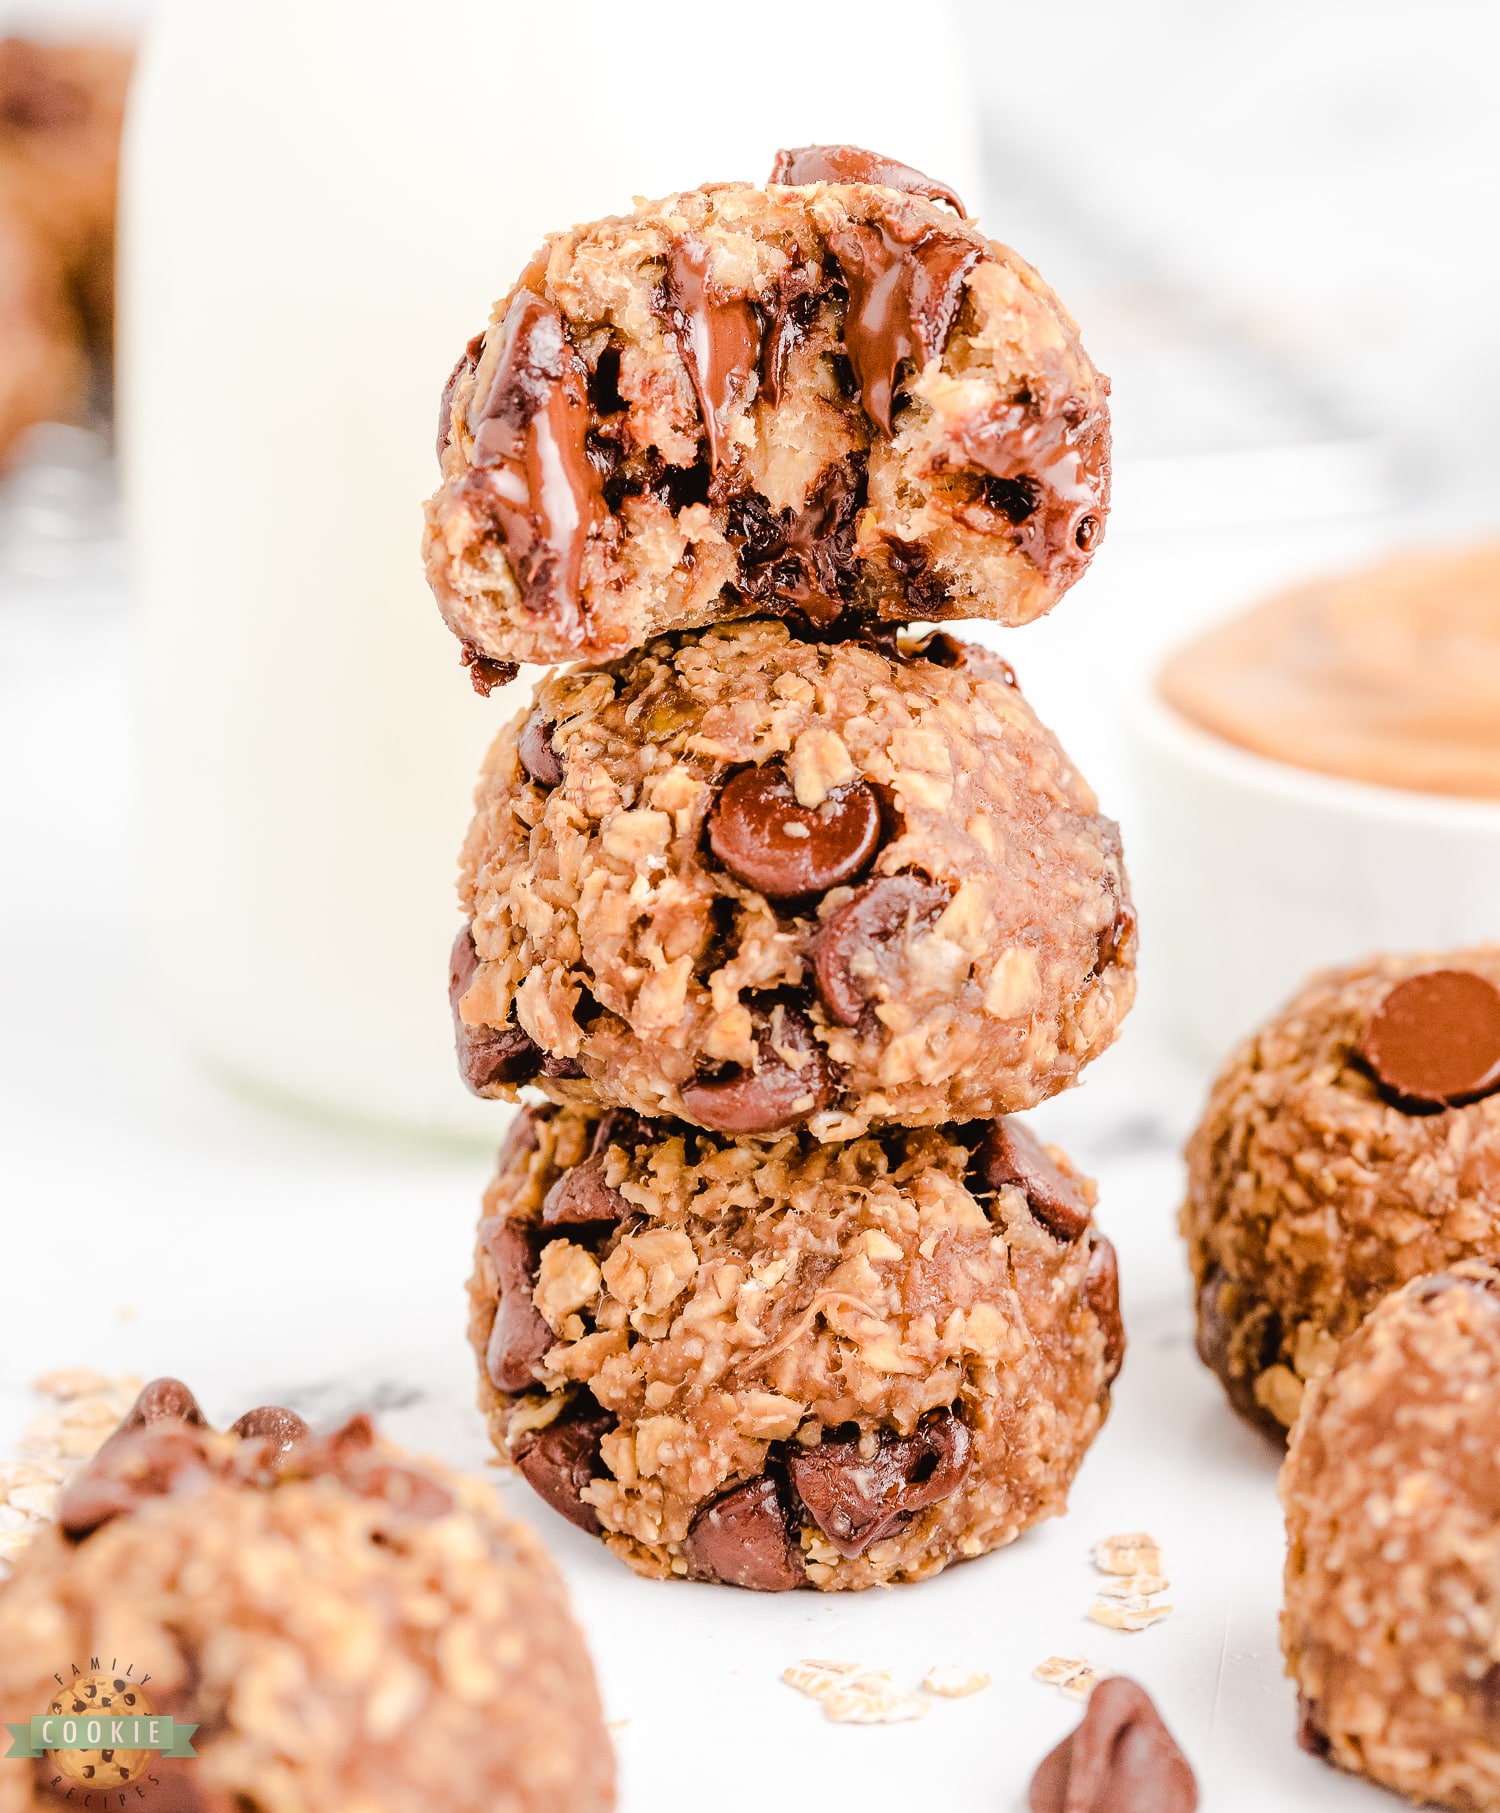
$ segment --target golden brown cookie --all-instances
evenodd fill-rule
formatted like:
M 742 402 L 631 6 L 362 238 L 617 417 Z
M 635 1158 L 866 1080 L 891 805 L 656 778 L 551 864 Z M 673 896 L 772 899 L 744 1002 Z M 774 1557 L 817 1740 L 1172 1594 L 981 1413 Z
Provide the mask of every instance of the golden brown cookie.
M 1108 386 L 1082 350 L 1074 323 L 1030 266 L 965 220 L 946 186 L 849 146 L 782 153 L 769 185 L 711 184 L 552 237 L 465 351 L 443 392 L 438 431 L 442 485 L 428 506 L 425 560 L 436 598 L 484 687 L 515 662 L 610 658 L 667 630 L 770 612 L 828 627 L 852 620 L 987 617 L 1017 625 L 1045 613 L 1086 568 L 1104 532 L 1109 486 Z
M 1330 1371 L 1309 1385 L 1280 1479 L 1288 1540 L 1281 1646 L 1301 1704 L 1300 1740 L 1312 1753 L 1420 1803 L 1484 1813 L 1500 1808 L 1500 1742 L 1496 1718 L 1500 1671 L 1500 1270 L 1471 1260 L 1412 1283 L 1383 1301 L 1341 1347 Z
M 1092 1224 L 1093 1185 L 1016 1121 L 894 1133 L 827 1147 L 791 1134 L 776 1143 L 726 1139 L 667 1123 L 548 1107 L 521 1111 L 485 1200 L 471 1285 L 471 1339 L 481 1366 L 480 1398 L 496 1445 L 546 1500 L 640 1572 L 771 1590 L 842 1590 L 919 1579 L 1013 1541 L 1026 1527 L 1063 1510 L 1072 1477 L 1103 1422 L 1124 1347 L 1113 1249 Z
M 1134 995 L 1134 921 L 1114 826 L 996 657 L 941 633 L 909 653 L 868 643 L 799 641 L 781 621 L 756 620 L 665 637 L 620 662 L 554 674 L 490 749 L 465 850 L 460 896 L 471 929 L 459 937 L 452 976 L 461 1058 L 470 1087 L 497 1096 L 533 1080 L 555 1099 L 671 1116 L 730 1133 L 765 1133 L 805 1122 L 822 1139 L 846 1138 L 875 1123 L 934 1124 L 1026 1109 L 1068 1085 L 1113 1039 Z
M 409 1813 L 433 1805 L 476 1813 L 603 1813 L 613 1805 L 613 1762 L 588 1659 L 556 1573 L 533 1537 L 503 1516 L 489 1488 L 382 1443 L 362 1416 L 322 1439 L 284 1409 L 251 1410 L 225 1435 L 210 1430 L 185 1386 L 162 1379 L 147 1387 L 124 1425 L 64 1490 L 57 1526 L 29 1544 L 0 1595 L 0 1720 L 19 1723 L 49 1711 L 60 1686 L 80 1699 L 102 1664 L 108 1694 L 146 1693 L 150 1710 L 197 1727 L 193 1758 L 147 1753 L 137 1773 L 123 1751 L 51 1753 L 0 1768 L 0 1813 L 83 1804 L 90 1787 L 200 1813 L 294 1806 L 308 1813 Z
M 1462 1258 L 1500 1256 L 1500 945 L 1457 952 L 1380 957 L 1314 977 L 1291 1003 L 1236 1051 L 1213 1088 L 1203 1119 L 1188 1145 L 1188 1192 L 1181 1219 L 1197 1287 L 1199 1350 L 1241 1413 L 1279 1437 L 1294 1420 L 1306 1383 L 1326 1370 L 1337 1344 L 1391 1289 Z

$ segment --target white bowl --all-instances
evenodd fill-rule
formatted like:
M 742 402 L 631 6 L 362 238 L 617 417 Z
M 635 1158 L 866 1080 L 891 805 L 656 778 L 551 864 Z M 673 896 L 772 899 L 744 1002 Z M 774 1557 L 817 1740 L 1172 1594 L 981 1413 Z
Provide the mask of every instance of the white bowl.
M 1136 807 L 1127 855 L 1140 897 L 1144 983 L 1170 1034 L 1196 1057 L 1218 1064 L 1236 1041 L 1278 1008 L 1311 971 L 1380 950 L 1444 949 L 1500 938 L 1500 805 L 1391 789 L 1319 774 L 1250 753 L 1193 726 L 1151 692 L 1127 708 L 1126 727 L 1135 773 Z

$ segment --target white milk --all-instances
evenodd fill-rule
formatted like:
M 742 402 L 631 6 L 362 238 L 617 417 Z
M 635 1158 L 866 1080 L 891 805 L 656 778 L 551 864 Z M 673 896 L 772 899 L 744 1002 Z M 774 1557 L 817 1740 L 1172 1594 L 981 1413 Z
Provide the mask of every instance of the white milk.
M 420 504 L 434 487 L 437 398 L 454 360 L 547 231 L 711 178 L 765 179 L 777 145 L 852 139 L 977 190 L 974 124 L 947 7 L 875 3 L 771 9 L 508 4 L 501 0 L 160 0 L 144 55 L 127 147 L 122 278 L 123 459 L 141 622 L 145 919 L 157 982 L 179 1027 L 214 1065 L 264 1090 L 345 1116 L 427 1130 L 494 1130 L 498 1111 L 468 1098 L 456 1076 L 445 993 L 455 862 L 484 745 L 523 697 L 520 684 L 479 700 L 427 593 L 419 560 Z

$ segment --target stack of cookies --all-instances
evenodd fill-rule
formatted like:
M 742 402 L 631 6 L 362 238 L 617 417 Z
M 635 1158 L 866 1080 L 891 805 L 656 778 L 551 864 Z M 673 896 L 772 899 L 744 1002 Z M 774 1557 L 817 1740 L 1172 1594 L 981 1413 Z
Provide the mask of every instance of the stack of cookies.
M 1094 1186 L 1012 1117 L 1066 1087 L 1114 1037 L 1133 997 L 1134 924 L 1115 829 L 997 655 L 916 624 L 973 616 L 1018 626 L 1047 611 L 1088 566 L 1108 509 L 1108 393 L 1064 310 L 1028 265 L 978 231 L 945 185 L 851 146 L 781 152 L 768 185 L 715 184 L 553 237 L 463 354 L 442 396 L 441 486 L 427 507 L 427 574 L 482 692 L 530 662 L 559 662 L 488 754 L 464 856 L 451 989 L 462 1074 L 481 1096 L 541 1092 L 511 1125 L 479 1227 L 471 1325 L 493 1439 L 543 1497 L 642 1572 L 777 1590 L 912 1580 L 1001 1545 L 1063 1506 L 1072 1476 L 1104 1418 L 1123 1346 L 1113 1251 L 1093 1225 Z

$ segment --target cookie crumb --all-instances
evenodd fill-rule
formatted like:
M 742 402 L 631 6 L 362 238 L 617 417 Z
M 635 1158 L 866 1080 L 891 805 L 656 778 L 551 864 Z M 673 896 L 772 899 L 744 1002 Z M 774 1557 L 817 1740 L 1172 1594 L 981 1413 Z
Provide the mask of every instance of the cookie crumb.
M 956 1699 L 966 1697 L 988 1688 L 992 1679 L 987 1671 L 949 1666 L 935 1666 L 928 1672 L 921 1685 L 927 1693 L 944 1698 Z
M 1110 1602 L 1098 1599 L 1088 1610 L 1091 1620 L 1105 1627 L 1127 1631 L 1143 1630 L 1171 1615 L 1174 1607 L 1152 1602 L 1138 1595 L 1132 1599 Z

